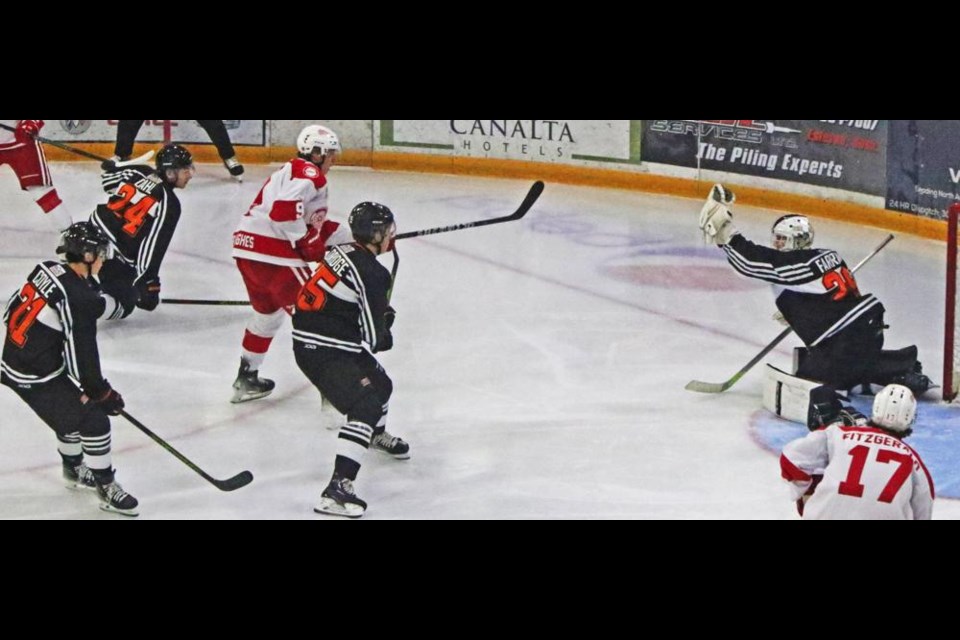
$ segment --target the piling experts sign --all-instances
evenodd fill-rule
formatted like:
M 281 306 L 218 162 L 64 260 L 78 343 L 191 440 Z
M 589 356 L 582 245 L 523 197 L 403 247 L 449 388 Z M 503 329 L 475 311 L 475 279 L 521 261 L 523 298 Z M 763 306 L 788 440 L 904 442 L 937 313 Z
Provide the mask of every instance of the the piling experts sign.
M 642 146 L 642 161 L 766 177 L 831 187 L 873 195 L 883 195 L 887 121 L 879 120 L 644 120 Z

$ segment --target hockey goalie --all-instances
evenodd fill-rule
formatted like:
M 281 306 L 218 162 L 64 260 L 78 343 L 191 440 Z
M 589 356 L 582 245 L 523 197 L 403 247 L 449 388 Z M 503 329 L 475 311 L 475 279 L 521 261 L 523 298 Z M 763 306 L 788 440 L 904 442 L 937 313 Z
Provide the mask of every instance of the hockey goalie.
M 803 394 L 806 387 L 825 384 L 839 390 L 849 390 L 860 384 L 868 394 L 872 384 L 883 386 L 894 383 L 906 386 L 918 397 L 935 385 L 923 373 L 916 346 L 884 351 L 884 306 L 874 294 L 861 292 L 852 272 L 836 250 L 813 248 L 814 230 L 807 216 L 792 214 L 779 217 L 772 226 L 772 247 L 758 245 L 747 239 L 734 227 L 730 207 L 736 199 L 733 192 L 719 183 L 713 186 L 700 213 L 699 226 L 706 238 L 724 251 L 731 266 L 741 275 L 770 283 L 774 290 L 778 311 L 773 317 L 793 329 L 806 346 L 795 349 L 793 376 L 770 367 L 765 399 L 770 399 L 779 390 L 782 396 L 784 377 Z M 802 402 L 802 422 L 806 422 L 807 395 Z

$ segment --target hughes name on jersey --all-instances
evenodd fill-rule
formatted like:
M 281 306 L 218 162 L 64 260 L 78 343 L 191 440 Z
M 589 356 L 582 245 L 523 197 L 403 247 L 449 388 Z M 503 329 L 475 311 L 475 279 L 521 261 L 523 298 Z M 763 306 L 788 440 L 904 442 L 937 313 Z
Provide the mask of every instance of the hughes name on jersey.
M 0 369 L 6 381 L 22 387 L 47 382 L 65 372 L 90 396 L 99 396 L 108 387 L 102 376 L 96 338 L 96 321 L 104 312 L 108 302 L 98 293 L 95 283 L 81 277 L 68 267 L 56 261 L 45 261 L 36 266 L 23 286 L 10 298 L 3 317 L 7 330 Z
M 116 258 L 136 269 L 137 281 L 158 278 L 161 264 L 171 241 L 181 214 L 181 206 L 172 186 L 166 184 L 150 165 L 137 165 L 105 171 L 102 175 L 102 185 L 105 191 L 111 194 L 107 203 L 99 205 L 90 220 L 109 237 L 116 250 Z
M 311 279 L 305 284 L 298 297 L 296 311 L 293 318 L 293 336 L 295 348 L 327 347 L 360 353 L 365 342 L 373 353 L 389 350 L 393 343 L 392 335 L 384 320 L 388 306 L 387 295 L 390 285 L 390 273 L 369 250 L 356 243 L 334 247 L 328 252 Z
M 308 262 L 316 262 L 323 258 L 326 246 L 352 242 L 352 236 L 346 227 L 326 218 L 328 210 L 328 185 L 325 177 L 316 165 L 299 157 L 286 163 L 268 179 L 256 197 L 247 213 L 242 217 L 234 236 L 234 257 L 283 266 L 306 267 Z
M 807 346 L 814 346 L 840 332 L 866 315 L 872 316 L 883 312 L 883 305 L 871 294 L 861 294 L 853 274 L 836 251 L 823 249 L 806 249 L 782 251 L 753 243 L 737 232 L 723 248 L 733 269 L 742 275 L 763 280 L 772 284 L 777 294 L 776 305 L 786 320 Z

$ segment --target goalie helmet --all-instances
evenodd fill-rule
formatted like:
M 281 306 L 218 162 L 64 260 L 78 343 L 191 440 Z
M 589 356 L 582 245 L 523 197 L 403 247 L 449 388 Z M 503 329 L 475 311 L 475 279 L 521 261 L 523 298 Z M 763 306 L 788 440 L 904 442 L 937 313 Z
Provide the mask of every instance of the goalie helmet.
M 297 147 L 298 151 L 301 155 L 309 157 L 314 152 L 324 155 L 331 151 L 339 152 L 342 150 L 338 137 L 333 131 L 326 127 L 319 125 L 309 125 L 302 130 L 297 137 Z
M 873 405 L 872 420 L 874 425 L 899 433 L 908 433 L 916 420 L 916 414 L 917 404 L 913 394 L 909 388 L 898 384 L 889 384 L 876 395 Z
M 390 209 L 382 204 L 371 202 L 362 202 L 354 207 L 349 215 L 348 222 L 354 237 L 358 242 L 377 244 L 383 240 L 386 234 L 391 232 L 391 228 L 394 224 L 394 216 Z
M 812 246 L 814 238 L 814 230 L 808 218 L 802 215 L 790 214 L 781 217 L 774 222 L 772 229 L 772 243 L 775 249 L 786 251 L 798 249 L 806 249 Z
M 107 260 L 110 256 L 112 247 L 107 236 L 92 223 L 85 221 L 75 223 L 62 232 L 58 248 L 56 250 L 56 254 L 65 254 L 67 262 L 74 263 L 86 263 L 85 254 L 90 253 Z

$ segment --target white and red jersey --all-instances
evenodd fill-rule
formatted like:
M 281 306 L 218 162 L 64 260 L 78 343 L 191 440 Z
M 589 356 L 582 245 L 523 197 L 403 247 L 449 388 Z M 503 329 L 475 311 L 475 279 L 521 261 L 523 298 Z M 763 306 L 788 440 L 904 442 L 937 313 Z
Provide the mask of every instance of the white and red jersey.
M 14 132 L 0 127 L 0 150 L 8 150 L 24 144 L 16 140 Z M 19 124 L 20 120 L 0 120 L 0 124 L 15 128 Z
M 327 245 L 352 242 L 352 235 L 346 226 L 327 219 L 328 188 L 326 178 L 315 164 L 300 158 L 296 158 L 286 163 L 267 180 L 235 231 L 233 257 L 283 266 L 302 267 L 322 259 Z
M 786 444 L 780 459 L 782 477 L 790 483 L 796 498 L 803 497 L 816 474 L 824 476 L 803 509 L 803 519 L 850 520 L 854 519 L 887 520 L 927 520 L 931 518 L 934 498 L 934 483 L 919 455 L 907 444 L 883 430 L 872 426 L 847 426 L 837 423 Z
M 9 150 L 25 146 L 25 143 L 17 140 L 14 132 L 0 127 L 0 151 Z M 19 120 L 0 120 L 0 124 L 15 128 L 21 121 Z

